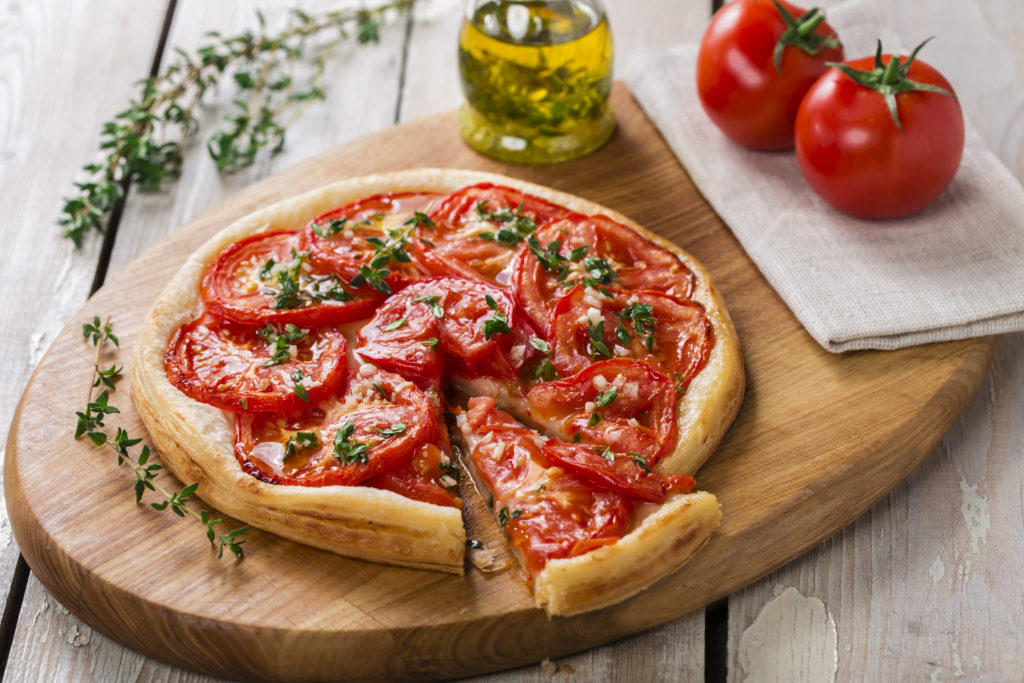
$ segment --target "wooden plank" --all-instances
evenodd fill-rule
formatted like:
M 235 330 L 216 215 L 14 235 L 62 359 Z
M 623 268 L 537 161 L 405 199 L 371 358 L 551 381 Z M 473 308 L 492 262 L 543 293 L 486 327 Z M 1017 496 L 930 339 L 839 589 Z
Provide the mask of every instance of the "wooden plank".
M 26 557 L 46 586 L 90 624 L 142 650 L 222 674 L 255 675 L 251 658 L 230 657 L 231 643 L 250 642 L 249 650 L 279 653 L 261 664 L 281 677 L 468 674 L 575 651 L 662 623 L 729 593 L 808 548 L 861 512 L 914 468 L 952 424 L 983 377 L 994 341 L 980 340 L 843 356 L 825 354 L 808 336 L 700 196 L 624 87 L 612 94 L 621 128 L 608 146 L 590 158 L 557 166 L 516 169 L 524 177 L 583 195 L 626 214 L 690 251 L 712 271 L 743 339 L 752 391 L 720 450 L 700 472 L 701 483 L 718 496 L 726 515 L 707 547 L 678 572 L 631 599 L 596 614 L 550 620 L 534 608 L 514 574 L 439 576 L 338 558 L 256 532 L 249 538 L 249 555 L 238 571 L 267 580 L 234 582 L 189 526 L 165 515 L 140 514 L 100 465 L 83 468 L 61 506 L 53 505 L 52 470 L 72 457 L 94 462 L 95 451 L 83 443 L 41 444 L 15 436 L 8 469 L 16 533 Z M 453 114 L 444 114 L 344 145 L 246 189 L 137 259 L 91 301 L 90 309 L 115 308 L 124 346 L 130 347 L 144 310 L 185 255 L 232 217 L 325 181 L 378 167 L 419 166 L 426 162 L 509 171 L 458 146 Z M 51 398 L 48 387 L 85 384 L 88 369 L 74 359 L 82 345 L 74 319 L 24 395 L 15 435 L 37 435 L 68 409 Z M 118 422 L 133 434 L 143 430 L 133 409 L 122 402 Z M 126 545 L 125 528 L 108 520 L 134 519 Z M 163 568 L 159 585 L 149 580 L 153 566 Z M 386 637 L 384 631 L 415 634 L 413 639 Z M 281 643 L 278 628 L 297 636 Z M 352 578 L 323 583 L 324 575 Z M 131 539 L 156 539 L 140 547 Z
M 48 345 L 88 295 L 99 251 L 100 241 L 94 240 L 84 249 L 76 253 L 55 222 L 73 181 L 82 179 L 80 165 L 94 158 L 100 125 L 113 113 L 108 103 L 125 101 L 132 90 L 131 82 L 146 76 L 163 19 L 162 3 L 143 8 L 131 0 L 117 0 L 104 4 L 100 22 L 94 5 L 51 1 L 5 3 L 0 10 L 0 186 L 0 213 L 4 221 L 4 267 L 0 276 L 0 321 L 0 365 L 6 369 L 0 380 L 0 433 L 6 443 L 7 428 L 23 386 Z M 0 508 L 0 601 L 6 603 L 17 556 L 4 507 Z M 108 50 L 116 42 L 118 51 Z
M 1019 455 L 1024 449 L 1024 430 L 1019 417 L 1024 410 L 1024 335 L 1004 336 L 988 376 L 966 412 L 923 465 L 864 517 L 802 558 L 731 597 L 729 617 L 730 680 L 809 680 L 812 671 L 822 672 L 822 650 L 828 653 L 839 680 L 975 679 L 1002 680 L 1016 678 L 1024 666 L 1024 638 L 1019 627 L 1024 611 L 1020 587 L 1024 579 L 1020 561 L 1024 551 L 1020 482 L 1024 476 Z M 1010 169 L 1024 179 L 1024 121 L 1021 96 L 1024 7 L 1012 1 L 955 4 L 917 0 L 885 4 L 892 27 L 911 45 L 929 35 L 937 35 L 921 57 L 941 70 L 955 87 L 967 117 Z M 786 633 L 786 647 L 773 649 L 780 641 L 764 638 L 769 633 Z M 961 40 L 964 35 L 980 36 L 977 40 Z
M 221 112 L 209 111 L 202 116 L 202 138 L 188 149 L 181 179 L 166 191 L 148 194 L 130 190 L 107 273 L 110 278 L 137 255 L 179 225 L 247 185 L 333 145 L 385 127 L 394 123 L 404 31 L 403 22 L 382 31 L 380 45 L 341 46 L 330 62 L 325 75 L 327 101 L 315 104 L 289 128 L 286 149 L 275 157 L 263 156 L 254 167 L 229 176 L 220 176 L 203 148 L 206 137 L 216 128 Z M 74 680 L 93 677 L 99 680 L 122 680 L 126 671 L 157 677 L 193 681 L 213 679 L 186 673 L 130 650 L 97 634 L 76 648 L 68 644 L 61 634 L 89 632 L 90 628 L 71 614 L 57 612 L 47 621 L 25 620 L 18 627 L 8 666 L 11 672 L 32 672 L 42 660 L 56 673 L 52 680 Z M 210 41 L 204 34 L 214 28 L 229 36 L 256 26 L 256 9 L 262 10 L 270 28 L 283 25 L 289 8 L 298 6 L 312 13 L 337 8 L 339 3 L 329 0 L 265 0 L 255 3 L 240 0 L 211 3 L 200 0 L 179 0 L 163 64 L 173 57 L 170 48 L 175 45 L 190 51 Z M 97 26 L 104 41 L 97 45 L 130 45 L 139 35 L 137 26 L 127 21 Z M 88 101 L 97 103 L 96 122 L 109 115 L 134 92 L 131 83 L 143 74 L 125 76 L 116 95 Z M 33 578 L 24 600 L 24 613 L 31 615 L 45 609 L 44 593 Z M 82 137 L 89 140 L 87 148 L 62 156 L 51 152 L 52 158 L 90 159 L 97 123 L 91 123 Z M 46 333 L 50 339 L 68 316 L 82 304 L 86 290 L 78 296 L 62 315 L 46 318 L 55 329 Z M 146 56 L 136 59 L 116 51 L 104 54 L 121 56 L 130 64 L 148 64 L 156 44 L 155 35 L 149 37 Z M 78 17 L 82 23 L 92 26 L 107 14 Z M 12 405 L 26 378 L 20 378 L 5 405 Z M 220 104 L 230 100 L 230 89 L 218 97 Z M 83 279 L 86 289 L 92 277 L 91 266 Z M 97 73 L 112 74 L 114 70 L 97 67 Z M 31 318 L 23 314 L 16 319 Z

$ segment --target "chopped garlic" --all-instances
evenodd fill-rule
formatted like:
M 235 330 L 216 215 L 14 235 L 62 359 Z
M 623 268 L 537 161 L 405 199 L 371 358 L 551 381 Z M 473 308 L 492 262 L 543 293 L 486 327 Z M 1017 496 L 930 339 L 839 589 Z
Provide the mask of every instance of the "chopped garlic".
M 596 404 L 592 401 L 588 401 L 585 405 L 585 413 L 590 414 L 594 412 L 596 408 Z
M 523 362 L 525 357 L 526 347 L 523 345 L 515 345 L 510 350 L 510 359 L 515 367 L 519 367 Z
M 600 309 L 594 307 L 590 307 L 587 312 L 586 316 L 589 321 L 591 325 L 597 325 L 601 323 L 604 319 L 601 313 Z
M 359 374 L 364 377 L 368 377 L 376 373 L 377 369 L 373 364 L 365 363 L 359 366 Z
M 595 375 L 592 381 L 595 388 L 599 391 L 604 391 L 608 385 L 607 379 L 602 375 Z

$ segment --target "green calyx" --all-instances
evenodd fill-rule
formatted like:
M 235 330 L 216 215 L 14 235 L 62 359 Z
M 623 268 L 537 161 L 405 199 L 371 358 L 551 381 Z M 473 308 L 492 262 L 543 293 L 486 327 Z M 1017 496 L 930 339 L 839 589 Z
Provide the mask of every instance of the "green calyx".
M 776 68 L 779 74 L 782 75 L 781 60 L 785 47 L 791 45 L 810 55 L 815 55 L 825 48 L 839 48 L 840 43 L 834 34 L 827 36 L 821 36 L 815 32 L 818 27 L 825 19 L 825 14 L 820 8 L 814 7 L 797 20 L 792 15 L 778 0 L 772 0 L 786 26 L 786 30 L 779 39 L 776 44 L 773 55 Z
M 828 63 L 828 66 L 835 67 L 858 84 L 877 91 L 883 95 L 897 128 L 902 132 L 902 127 L 899 117 L 896 97 L 898 93 L 912 91 L 924 91 L 944 94 L 956 98 L 953 93 L 941 87 L 913 81 L 906 77 L 910 66 L 923 46 L 934 37 L 929 37 L 915 48 L 907 58 L 905 62 L 901 62 L 901 57 L 893 54 L 887 66 L 882 60 L 882 42 L 878 40 L 873 70 L 859 70 L 843 63 Z

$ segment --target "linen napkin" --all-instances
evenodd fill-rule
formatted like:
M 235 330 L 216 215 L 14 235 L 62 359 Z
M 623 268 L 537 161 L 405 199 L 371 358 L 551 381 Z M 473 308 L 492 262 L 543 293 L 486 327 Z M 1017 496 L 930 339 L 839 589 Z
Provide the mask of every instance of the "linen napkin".
M 634 95 L 687 170 L 695 184 L 737 237 L 746 251 L 813 338 L 832 353 L 858 349 L 895 349 L 919 344 L 1024 330 L 1024 189 L 968 125 L 964 155 L 956 176 L 944 193 L 925 210 L 908 218 L 884 221 L 861 220 L 837 211 L 817 196 L 804 181 L 793 153 L 753 152 L 728 140 L 703 112 L 695 88 L 696 43 L 641 53 L 629 66 L 626 79 Z M 889 52 L 899 45 L 874 5 L 858 2 L 833 7 L 827 19 L 842 38 L 848 59 L 874 54 L 876 36 Z

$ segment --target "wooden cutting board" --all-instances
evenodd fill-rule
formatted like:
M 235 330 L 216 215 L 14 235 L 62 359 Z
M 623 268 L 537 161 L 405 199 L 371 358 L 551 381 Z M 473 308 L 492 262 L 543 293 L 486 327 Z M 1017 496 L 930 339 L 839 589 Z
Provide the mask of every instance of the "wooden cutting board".
M 458 138 L 454 111 L 430 117 L 339 147 L 256 184 L 183 227 L 135 261 L 94 296 L 55 341 L 27 386 L 11 428 L 6 454 L 5 487 L 13 532 L 27 561 L 47 590 L 87 624 L 129 647 L 178 666 L 229 678 L 306 680 L 313 679 L 458 676 L 515 666 L 588 648 L 664 622 L 731 593 L 800 554 L 856 518 L 906 476 L 947 432 L 981 381 L 995 345 L 994 338 L 931 345 L 891 352 L 826 353 L 808 336 L 704 199 L 623 86 L 612 93 L 619 129 L 605 149 L 585 159 L 555 166 L 521 167 L 492 162 L 471 152 Z M 419 166 L 459 167 L 504 173 L 580 195 L 621 212 L 681 245 L 708 266 L 734 317 L 745 353 L 749 389 L 741 412 L 718 452 L 698 474 L 699 486 L 718 495 L 725 517 L 711 542 L 684 568 L 633 599 L 593 614 L 550 620 L 538 611 L 513 570 L 489 575 L 471 568 L 464 577 L 366 563 L 307 548 L 258 531 L 249 531 L 244 561 L 217 560 L 196 523 L 134 504 L 131 472 L 116 466 L 111 452 L 71 438 L 75 416 L 87 396 L 92 349 L 80 336 L 83 321 L 109 316 L 121 340 L 120 362 L 124 362 L 144 314 L 165 282 L 193 249 L 230 221 L 264 205 L 342 178 Z M 130 403 L 125 381 L 111 399 L 123 411 L 107 420 L 141 436 L 146 433 Z

